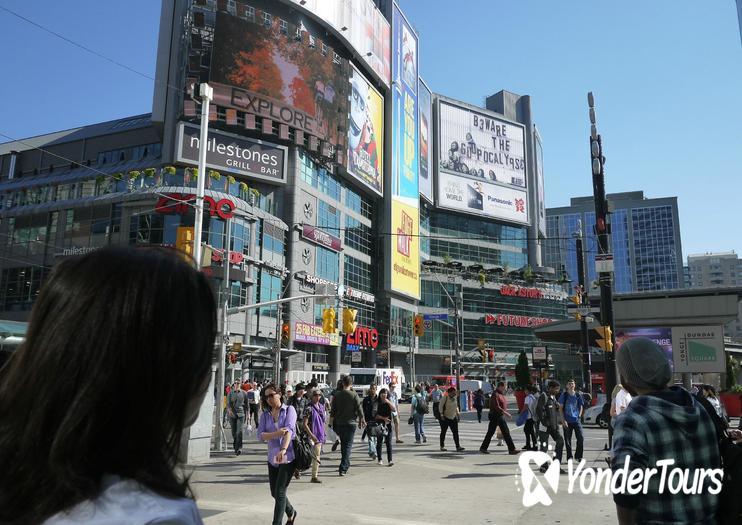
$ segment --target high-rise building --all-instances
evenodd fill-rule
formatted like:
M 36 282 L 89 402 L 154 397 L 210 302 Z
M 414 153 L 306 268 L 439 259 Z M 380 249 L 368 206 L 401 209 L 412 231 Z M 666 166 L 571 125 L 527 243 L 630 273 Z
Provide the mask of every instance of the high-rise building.
M 684 287 L 682 254 L 678 210 L 676 197 L 656 198 L 650 199 L 645 197 L 642 191 L 607 194 L 610 212 L 611 248 L 614 258 L 614 290 L 619 293 L 626 292 L 674 289 Z M 588 284 L 597 279 L 594 262 L 597 251 L 597 242 L 593 229 L 595 222 L 594 197 L 571 198 L 570 206 L 546 209 L 548 240 L 544 242 L 544 258 L 545 264 L 566 272 L 573 285 L 577 284 L 577 259 L 575 249 L 575 235 L 581 222 L 585 240 L 587 278 Z
M 728 252 L 697 254 L 687 255 L 687 271 L 690 288 L 707 288 L 731 286 L 736 287 L 742 285 L 742 261 L 735 252 Z M 736 321 L 729 323 L 725 328 L 725 334 L 730 337 L 742 338 L 742 302 L 739 315 Z

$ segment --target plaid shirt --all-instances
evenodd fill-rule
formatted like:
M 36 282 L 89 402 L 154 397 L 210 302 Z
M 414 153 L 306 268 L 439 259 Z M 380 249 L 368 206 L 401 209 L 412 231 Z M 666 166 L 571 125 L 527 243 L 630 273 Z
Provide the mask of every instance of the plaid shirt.
M 626 410 L 614 420 L 613 451 L 612 468 L 614 472 L 624 466 L 626 455 L 630 456 L 629 469 L 657 469 L 657 474 L 652 477 L 648 486 L 648 493 L 634 496 L 626 494 L 614 494 L 614 502 L 623 507 L 636 509 L 638 524 L 716 524 L 715 516 L 718 503 L 718 496 L 709 494 L 708 489 L 712 485 L 706 477 L 701 494 L 690 495 L 683 490 L 673 495 L 668 489 L 666 478 L 663 494 L 659 493 L 661 467 L 656 466 L 657 461 L 675 459 L 675 464 L 667 467 L 667 478 L 674 468 L 687 469 L 691 472 L 686 485 L 693 486 L 695 469 L 710 469 L 721 468 L 715 427 L 704 409 L 686 390 L 673 386 L 670 390 L 637 397 L 633 399 Z M 673 484 L 677 484 L 677 476 L 673 476 Z

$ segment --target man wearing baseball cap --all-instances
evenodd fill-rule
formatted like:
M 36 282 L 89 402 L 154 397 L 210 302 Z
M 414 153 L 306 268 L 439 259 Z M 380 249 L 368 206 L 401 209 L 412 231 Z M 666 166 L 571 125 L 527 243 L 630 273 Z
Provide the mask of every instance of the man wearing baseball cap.
M 715 485 L 707 480 L 702 489 L 695 494 L 682 490 L 674 494 L 668 489 L 668 479 L 660 492 L 662 466 L 657 465 L 657 461 L 674 460 L 674 464 L 666 468 L 668 473 L 677 468 L 690 473 L 691 483 L 698 469 L 716 469 L 720 467 L 720 459 L 715 428 L 707 412 L 689 392 L 678 386 L 667 387 L 672 379 L 672 370 L 665 351 L 654 342 L 645 338 L 632 338 L 622 344 L 615 355 L 624 388 L 634 397 L 625 410 L 615 418 L 612 455 L 612 467 L 614 474 L 623 469 L 628 457 L 630 475 L 636 468 L 646 473 L 648 469 L 657 469 L 657 474 L 644 481 L 648 490 L 632 496 L 627 492 L 614 495 L 619 525 L 642 523 L 688 523 L 699 524 L 714 523 L 719 498 L 708 491 Z

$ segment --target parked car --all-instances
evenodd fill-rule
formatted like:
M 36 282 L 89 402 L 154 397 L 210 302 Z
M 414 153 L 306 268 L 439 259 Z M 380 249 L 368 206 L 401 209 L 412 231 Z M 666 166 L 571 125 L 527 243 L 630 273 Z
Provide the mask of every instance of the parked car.
M 608 428 L 608 423 L 602 415 L 603 407 L 602 405 L 595 405 L 597 406 L 590 407 L 586 409 L 583 414 L 583 423 L 587 425 L 589 424 L 593 424 L 597 425 L 601 428 Z

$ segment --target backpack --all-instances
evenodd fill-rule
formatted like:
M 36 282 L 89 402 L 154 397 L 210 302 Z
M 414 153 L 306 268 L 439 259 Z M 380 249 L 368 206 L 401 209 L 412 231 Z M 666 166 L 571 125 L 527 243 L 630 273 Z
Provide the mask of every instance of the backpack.
M 429 413 L 429 407 L 428 402 L 425 395 L 421 394 L 417 399 L 415 408 L 417 413 L 423 415 Z
M 736 445 L 726 433 L 727 426 L 725 421 L 719 416 L 711 403 L 699 394 L 694 397 L 704 408 L 709 415 L 716 429 L 720 456 L 723 472 L 722 489 L 718 497 L 717 522 L 721 525 L 737 525 L 742 522 L 742 502 L 739 497 L 742 492 L 742 445 Z

